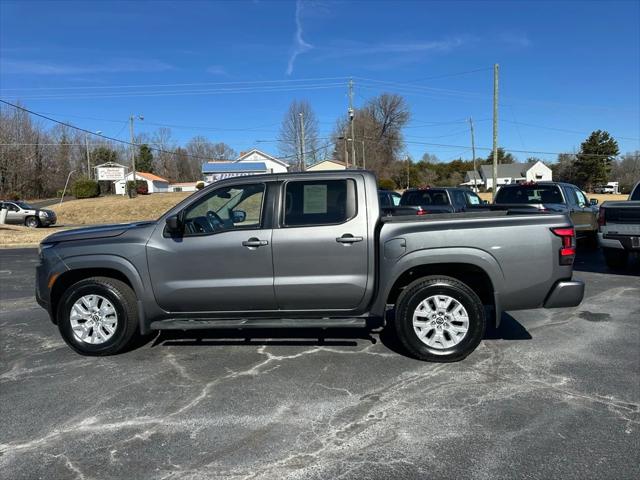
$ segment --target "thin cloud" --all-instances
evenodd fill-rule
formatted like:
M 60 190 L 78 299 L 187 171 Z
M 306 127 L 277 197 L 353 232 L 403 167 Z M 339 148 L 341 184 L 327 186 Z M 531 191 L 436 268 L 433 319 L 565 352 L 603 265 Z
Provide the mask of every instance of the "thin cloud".
M 520 32 L 507 32 L 501 34 L 499 38 L 500 41 L 508 45 L 515 47 L 525 48 L 530 47 L 532 43 L 526 33 Z
M 466 40 L 460 37 L 437 41 L 417 42 L 406 42 L 402 43 L 396 42 L 388 42 L 372 44 L 358 44 L 344 45 L 339 48 L 330 49 L 323 57 L 325 58 L 336 58 L 354 56 L 389 54 L 426 53 L 432 52 L 437 53 L 446 53 L 465 44 Z
M 296 60 L 298 56 L 312 49 L 312 45 L 306 42 L 303 38 L 303 29 L 301 19 L 303 4 L 302 0 L 297 0 L 296 5 L 295 19 L 296 23 L 296 32 L 294 38 L 294 44 L 289 59 L 286 74 L 290 76 L 293 72 L 295 60 Z
M 75 75 L 105 73 L 138 72 L 157 72 L 171 70 L 172 66 L 161 61 L 150 59 L 146 60 L 134 59 L 122 59 L 114 60 L 99 64 L 80 64 L 76 65 L 25 60 L 18 60 L 6 59 L 0 63 L 3 74 L 58 75 Z
M 228 74 L 226 70 L 223 66 L 217 65 L 211 65 L 206 69 L 207 73 L 214 75 L 217 75 L 224 76 Z

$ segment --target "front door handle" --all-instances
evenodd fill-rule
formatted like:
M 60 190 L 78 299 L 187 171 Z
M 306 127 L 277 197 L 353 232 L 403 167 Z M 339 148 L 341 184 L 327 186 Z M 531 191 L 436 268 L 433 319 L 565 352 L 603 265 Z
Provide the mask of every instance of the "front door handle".
M 363 237 L 361 236 L 354 236 L 351 234 L 344 234 L 343 236 L 336 238 L 336 242 L 346 244 L 352 244 L 354 243 L 363 241 Z
M 242 242 L 242 245 L 246 247 L 253 248 L 264 246 L 268 245 L 268 241 L 259 239 L 254 237 Z

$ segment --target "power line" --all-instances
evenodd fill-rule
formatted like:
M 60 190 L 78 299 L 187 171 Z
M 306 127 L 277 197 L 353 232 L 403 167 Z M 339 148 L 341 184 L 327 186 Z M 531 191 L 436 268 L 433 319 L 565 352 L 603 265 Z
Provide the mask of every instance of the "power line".
M 144 92 L 110 92 L 101 94 L 85 93 L 73 94 L 75 95 L 64 94 L 24 96 L 22 99 L 35 100 L 51 100 L 60 99 L 64 100 L 73 99 L 108 98 L 151 97 L 174 96 L 230 94 L 237 94 L 242 93 L 246 94 L 257 93 L 273 93 L 293 91 L 297 91 L 318 90 L 344 87 L 344 83 L 333 83 L 329 84 L 303 85 L 295 87 L 284 86 L 244 87 L 240 87 L 225 89 L 205 89 L 185 91 L 166 91 Z
M 160 84 L 144 84 L 122 85 L 82 86 L 58 87 L 36 87 L 14 88 L 0 88 L 0 91 L 53 90 L 69 90 L 74 89 L 81 90 L 104 89 L 135 88 L 165 88 L 187 86 L 241 85 L 253 85 L 283 83 L 292 83 L 313 82 L 329 80 L 345 80 L 350 77 L 320 77 L 316 78 L 296 79 L 266 80 L 258 80 L 227 82 L 210 82 L 188 83 Z
M 0 99 L 0 102 L 7 105 L 30 114 L 64 126 L 98 137 L 128 146 L 140 146 L 138 144 L 101 134 L 64 122 L 58 120 L 36 112 L 4 100 Z M 209 161 L 212 159 L 208 157 L 202 157 L 184 152 L 169 151 L 155 147 L 148 147 L 152 150 L 162 153 L 174 155 L 179 154 L 196 159 Z M 327 142 L 325 145 L 304 153 L 307 154 L 311 154 L 323 149 L 330 145 L 331 142 Z M 26 144 L 0 144 L 1 145 L 28 145 Z M 282 159 L 287 159 L 296 155 L 291 156 L 279 157 Z M 31 144 L 34 145 L 43 145 L 41 144 Z

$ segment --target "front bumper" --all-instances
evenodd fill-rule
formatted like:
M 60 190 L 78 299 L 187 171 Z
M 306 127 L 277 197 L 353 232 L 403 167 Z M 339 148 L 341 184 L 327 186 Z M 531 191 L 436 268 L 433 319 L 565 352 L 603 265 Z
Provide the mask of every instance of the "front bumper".
M 563 280 L 557 282 L 548 294 L 544 304 L 544 308 L 554 308 L 573 307 L 580 304 L 584 296 L 584 290 L 585 286 L 584 282 L 576 280 Z

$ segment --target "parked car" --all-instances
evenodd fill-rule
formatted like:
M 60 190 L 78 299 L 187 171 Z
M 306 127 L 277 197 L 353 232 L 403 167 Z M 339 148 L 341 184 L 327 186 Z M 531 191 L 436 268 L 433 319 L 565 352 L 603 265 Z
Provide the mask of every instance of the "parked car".
M 24 202 L 20 201 L 0 201 L 0 207 L 7 210 L 5 222 L 9 224 L 25 225 L 32 228 L 50 226 L 55 224 L 57 220 L 55 212 L 47 209 L 41 209 L 31 206 Z
M 399 215 L 419 215 L 425 213 L 420 210 L 412 207 L 404 207 L 399 205 L 401 196 L 398 192 L 386 190 L 378 190 L 378 198 L 380 210 L 382 216 Z
M 600 208 L 599 218 L 598 239 L 608 266 L 612 268 L 619 268 L 624 266 L 627 262 L 630 254 L 640 252 L 640 182 L 638 182 L 632 190 L 627 201 L 608 201 L 603 203 Z
M 482 201 L 476 193 L 466 188 L 450 187 L 426 187 L 408 189 L 403 193 L 400 202 L 400 206 L 405 207 L 411 207 L 416 209 L 419 215 L 442 213 L 450 213 L 470 211 L 485 209 L 486 202 Z
M 593 246 L 597 246 L 598 211 L 597 207 L 598 201 L 594 199 L 588 200 L 586 194 L 576 186 L 568 183 L 558 182 L 543 182 L 530 182 L 500 186 L 493 203 L 501 208 L 508 207 L 515 211 L 525 209 L 535 209 L 542 212 L 561 213 L 569 213 L 578 237 L 588 239 Z
M 395 308 L 393 327 L 406 350 L 419 359 L 445 362 L 460 360 L 474 350 L 483 337 L 487 320 L 498 323 L 504 310 L 577 306 L 583 298 L 584 284 L 571 278 L 575 249 L 574 231 L 567 214 L 540 214 L 510 215 L 506 212 L 478 212 L 449 215 L 381 217 L 375 178 L 369 171 L 349 171 L 259 175 L 221 180 L 185 199 L 156 221 L 93 227 L 55 233 L 41 242 L 36 277 L 36 298 L 49 314 L 70 347 L 84 355 L 108 355 L 123 351 L 136 335 L 164 329 L 317 327 L 381 327 L 385 322 L 389 305 Z M 485 318 L 485 306 L 494 312 L 490 319 Z

